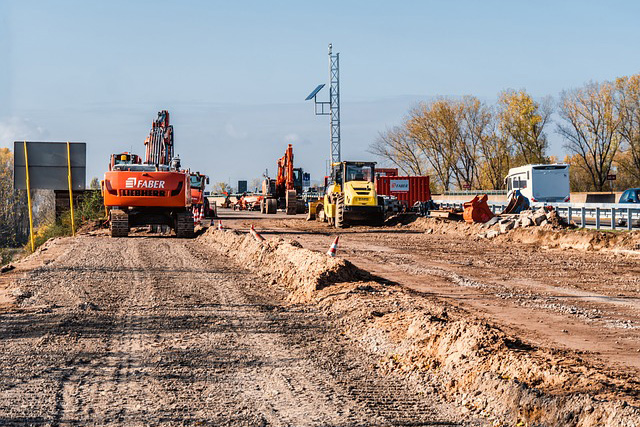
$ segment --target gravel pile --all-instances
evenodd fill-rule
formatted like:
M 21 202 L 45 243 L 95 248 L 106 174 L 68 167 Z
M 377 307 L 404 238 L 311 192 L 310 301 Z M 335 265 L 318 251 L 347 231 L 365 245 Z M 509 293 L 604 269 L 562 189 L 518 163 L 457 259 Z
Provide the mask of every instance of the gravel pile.
M 575 226 L 566 222 L 566 220 L 559 216 L 554 209 L 539 208 L 535 210 L 527 210 L 523 211 L 519 214 L 495 216 L 489 221 L 480 226 L 484 230 L 477 234 L 478 237 L 491 239 L 501 234 L 505 234 L 514 229 L 533 227 L 545 227 L 548 229 L 558 229 L 575 228 Z

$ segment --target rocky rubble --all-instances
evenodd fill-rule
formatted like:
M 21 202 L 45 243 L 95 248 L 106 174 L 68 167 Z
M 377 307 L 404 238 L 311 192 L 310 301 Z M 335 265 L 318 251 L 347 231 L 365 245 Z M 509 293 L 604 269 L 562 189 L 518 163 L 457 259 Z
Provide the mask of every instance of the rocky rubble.
M 518 214 L 511 214 L 496 216 L 481 226 L 482 229 L 488 231 L 482 231 L 476 235 L 479 237 L 491 239 L 501 234 L 505 234 L 514 229 L 532 227 L 542 227 L 549 226 L 546 228 L 557 229 L 574 228 L 575 225 L 567 223 L 565 219 L 558 216 L 555 210 L 549 209 L 543 207 L 535 210 L 525 210 Z

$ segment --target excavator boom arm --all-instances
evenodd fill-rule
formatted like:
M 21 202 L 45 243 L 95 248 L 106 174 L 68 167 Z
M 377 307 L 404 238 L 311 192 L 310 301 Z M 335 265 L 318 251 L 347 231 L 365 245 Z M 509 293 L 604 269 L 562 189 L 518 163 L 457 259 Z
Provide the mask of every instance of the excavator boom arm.
M 145 141 L 146 150 L 145 163 L 159 165 L 169 165 L 174 155 L 174 139 L 173 126 L 169 124 L 169 113 L 166 109 L 158 113 L 158 118 L 152 124 L 152 128 L 149 135 Z

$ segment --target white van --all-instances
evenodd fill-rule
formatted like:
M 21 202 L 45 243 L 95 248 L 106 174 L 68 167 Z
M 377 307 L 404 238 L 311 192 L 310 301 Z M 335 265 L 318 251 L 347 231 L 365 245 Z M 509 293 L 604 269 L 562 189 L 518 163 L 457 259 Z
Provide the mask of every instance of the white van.
M 545 164 L 527 165 L 510 169 L 508 175 L 505 179 L 509 198 L 515 190 L 520 190 L 521 194 L 529 199 L 530 202 L 570 202 L 569 164 Z

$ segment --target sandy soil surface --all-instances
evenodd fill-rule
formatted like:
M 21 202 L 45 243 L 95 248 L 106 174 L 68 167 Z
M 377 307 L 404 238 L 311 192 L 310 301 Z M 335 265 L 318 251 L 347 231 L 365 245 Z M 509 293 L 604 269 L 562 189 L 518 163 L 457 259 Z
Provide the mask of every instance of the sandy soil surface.
M 425 394 L 400 375 L 381 375 L 374 369 L 377 360 L 342 333 L 337 318 L 315 306 L 288 304 L 283 286 L 276 282 L 266 282 L 262 276 L 198 241 L 139 234 L 133 237 L 112 239 L 97 232 L 93 235 L 51 241 L 35 254 L 16 264 L 16 269 L 0 276 L 0 288 L 6 304 L 0 313 L 0 425 L 33 426 L 141 425 L 296 426 L 485 425 L 472 419 L 464 408 L 443 403 L 436 389 Z
M 276 217 L 252 212 L 239 214 L 220 210 L 224 226 L 246 229 L 251 223 L 266 236 L 284 236 L 293 238 L 307 248 L 326 251 L 336 235 L 340 235 L 338 254 L 356 265 L 388 280 L 437 299 L 443 300 L 503 328 L 531 344 L 575 352 L 590 363 L 614 374 L 640 376 L 640 251 L 590 251 L 548 247 L 539 239 L 530 239 L 533 243 L 520 243 L 504 238 L 492 240 L 476 238 L 468 234 L 452 232 L 450 227 L 435 220 L 420 220 L 412 224 L 377 228 L 358 226 L 338 231 L 321 223 L 304 221 L 303 216 L 287 217 L 279 213 Z

